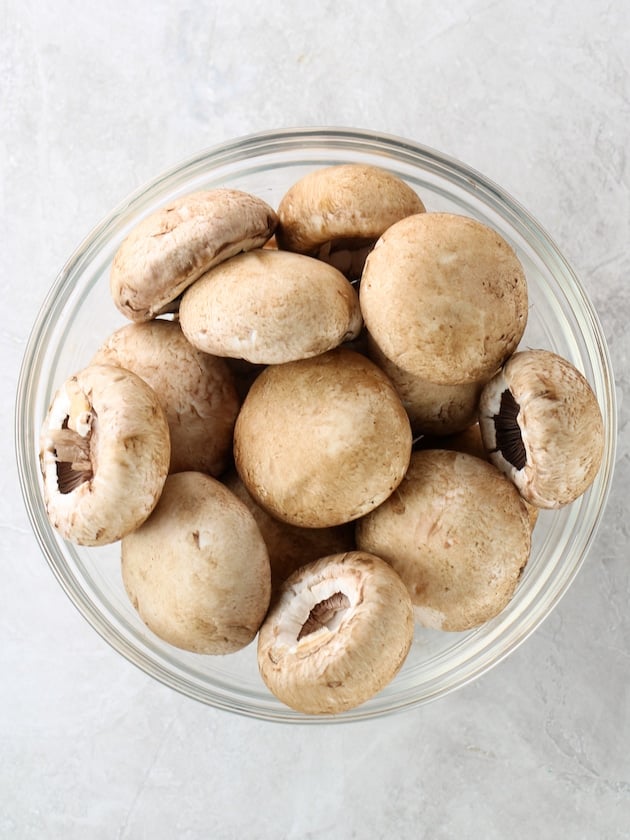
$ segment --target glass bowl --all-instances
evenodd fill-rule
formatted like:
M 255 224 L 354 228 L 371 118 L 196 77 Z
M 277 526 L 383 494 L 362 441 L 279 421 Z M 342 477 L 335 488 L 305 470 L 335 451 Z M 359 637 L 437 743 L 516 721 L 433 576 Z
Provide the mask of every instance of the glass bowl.
M 616 430 L 613 377 L 605 340 L 594 309 L 570 266 L 542 228 L 503 190 L 463 164 L 413 142 L 364 131 L 313 128 L 262 133 L 209 149 L 156 178 L 113 210 L 78 247 L 56 279 L 37 317 L 26 350 L 18 386 L 16 416 L 16 447 L 21 488 L 35 535 L 56 578 L 88 622 L 121 654 L 156 679 L 190 697 L 219 708 L 263 719 L 290 722 L 325 722 L 358 720 L 381 716 L 433 700 L 481 675 L 513 651 L 547 616 L 574 579 L 592 541 L 603 512 L 612 476 Z M 44 508 L 38 458 L 38 433 L 53 393 L 67 377 L 87 364 L 103 339 L 125 322 L 110 300 L 108 277 L 110 264 L 119 244 L 139 219 L 175 197 L 194 190 L 226 186 L 255 193 L 275 207 L 289 186 L 312 169 L 345 162 L 369 163 L 388 169 L 414 187 L 430 211 L 449 211 L 471 216 L 496 229 L 513 246 L 525 267 L 530 293 L 529 321 L 521 347 L 544 347 L 564 356 L 585 374 L 597 395 L 605 420 L 605 452 L 602 467 L 589 491 L 565 509 L 541 512 L 534 534 L 531 557 L 511 603 L 497 618 L 470 632 L 453 634 L 417 628 L 412 649 L 400 673 L 384 690 L 360 707 L 335 717 L 308 717 L 285 707 L 268 692 L 257 671 L 255 641 L 241 652 L 220 658 L 183 652 L 162 642 L 145 627 L 128 600 L 121 581 L 118 545 L 86 549 L 66 543 L 49 525 Z

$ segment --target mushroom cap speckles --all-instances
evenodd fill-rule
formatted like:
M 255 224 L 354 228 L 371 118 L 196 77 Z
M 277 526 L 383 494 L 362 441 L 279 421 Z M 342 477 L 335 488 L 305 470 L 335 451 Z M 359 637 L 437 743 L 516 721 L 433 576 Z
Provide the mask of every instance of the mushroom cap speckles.
M 360 303 L 367 328 L 383 354 L 402 369 L 436 384 L 454 385 L 469 382 L 487 381 L 517 347 L 526 325 L 528 309 L 527 285 L 523 268 L 514 251 L 498 233 L 474 219 L 447 213 L 423 213 L 398 221 L 382 235 L 367 259 L 361 280 Z
M 511 482 L 491 464 L 472 455 L 444 450 L 414 451 L 406 477 L 394 494 L 379 507 L 357 523 L 356 538 L 359 549 L 376 554 L 391 564 L 407 585 L 413 602 L 417 623 L 448 631 L 463 631 L 474 627 L 497 615 L 510 601 L 530 553 L 531 529 L 525 504 Z
M 254 382 L 243 404 L 235 426 L 234 445 L 235 463 L 242 480 L 256 501 L 276 517 L 301 527 L 328 527 L 355 519 L 380 504 L 401 481 L 408 464 L 411 451 L 411 430 L 407 416 L 395 390 L 385 375 L 369 360 L 351 351 L 337 349 L 311 359 L 268 367 Z
M 99 348 L 92 362 L 119 366 L 131 370 L 143 379 L 153 388 L 166 414 L 171 438 L 171 451 L 170 472 L 196 470 L 217 476 L 226 468 L 231 458 L 233 428 L 240 405 L 232 372 L 225 361 L 195 349 L 185 337 L 176 321 L 158 320 L 126 325 L 112 333 Z
M 215 189 L 187 194 L 157 210 L 139 223 L 124 240 L 114 258 L 110 275 L 110 287 L 113 300 L 118 309 L 131 321 L 143 321 L 177 308 L 175 301 L 184 290 L 212 266 L 238 253 L 262 246 L 273 235 L 277 222 L 275 211 L 261 199 L 243 191 L 227 189 Z
M 362 320 L 357 293 L 345 277 L 332 266 L 304 255 L 268 249 L 260 249 L 230 259 L 208 271 L 185 292 L 180 307 L 180 320 L 183 331 L 193 345 L 206 352 L 221 356 L 240 358 L 256 364 L 278 364 L 318 355 L 356 337 L 361 330 Z
M 480 399 L 480 427 L 485 447 L 491 460 L 511 479 L 527 502 L 542 508 L 557 508 L 572 502 L 586 491 L 593 481 L 600 467 L 604 448 L 604 431 L 602 415 L 595 395 L 585 377 L 566 359 L 548 350 L 528 350 L 515 353 L 498 374 L 485 386 Z M 500 415 L 503 396 L 507 391 L 513 396 L 514 422 L 510 424 L 520 448 L 521 462 L 507 451 L 505 433 L 497 439 L 496 415 Z
M 269 689 L 285 704 L 307 714 L 337 714 L 362 704 L 388 684 L 400 669 L 409 651 L 413 637 L 413 612 L 408 590 L 393 569 L 379 558 L 363 552 L 349 552 L 319 559 L 297 570 L 285 581 L 260 630 L 258 641 L 258 662 L 261 675 Z
M 295 183 L 282 198 L 278 207 L 279 226 L 276 236 L 280 248 L 316 256 L 336 264 L 347 275 L 359 276 L 366 254 L 379 236 L 396 221 L 409 215 L 424 212 L 424 205 L 412 188 L 394 174 L 375 166 L 360 164 L 342 164 L 312 171 Z M 361 265 L 356 265 L 352 255 L 342 256 L 341 251 L 357 251 Z
M 124 585 L 132 603 L 149 629 L 165 641 L 179 648 L 203 654 L 226 654 L 243 648 L 253 640 L 268 608 L 271 590 L 269 559 L 263 538 L 250 512 L 228 489 L 212 477 L 196 472 L 183 472 L 168 476 L 158 505 L 145 523 L 122 540 L 122 572 Z
M 166 478 L 170 457 L 170 439 L 166 418 L 154 391 L 135 374 L 125 369 L 104 365 L 91 365 L 67 380 L 55 394 L 42 428 L 40 440 L 40 461 L 44 482 L 44 500 L 50 522 L 66 539 L 80 545 L 94 546 L 115 542 L 139 525 L 148 517 L 158 500 Z M 61 454 L 60 434 L 66 438 L 69 429 L 72 449 L 83 449 L 86 461 L 92 466 L 82 476 L 70 466 L 74 456 Z

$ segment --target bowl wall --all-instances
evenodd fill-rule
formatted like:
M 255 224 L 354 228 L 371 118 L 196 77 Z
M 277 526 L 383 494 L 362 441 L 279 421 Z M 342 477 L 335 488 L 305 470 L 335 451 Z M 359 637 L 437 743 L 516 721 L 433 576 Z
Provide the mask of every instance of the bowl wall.
M 120 205 L 81 244 L 60 273 L 42 307 L 27 346 L 18 389 L 16 412 L 16 447 L 21 485 L 32 526 L 47 560 L 63 588 L 88 621 L 114 648 L 149 674 L 185 694 L 213 706 L 261 718 L 284 721 L 348 721 L 378 716 L 435 699 L 475 678 L 509 654 L 548 615 L 577 573 L 600 521 L 611 482 L 616 434 L 613 378 L 606 343 L 596 315 L 577 277 L 552 241 L 524 209 L 483 176 L 432 150 L 404 140 L 357 131 L 311 129 L 255 135 L 202 153 L 161 176 Z M 119 244 L 139 219 L 180 194 L 224 185 L 254 193 L 276 208 L 287 187 L 314 168 L 345 162 L 369 163 L 388 169 L 415 188 L 429 211 L 449 211 L 471 216 L 496 229 L 514 247 L 526 270 L 530 297 L 529 321 L 521 347 L 545 347 L 565 357 L 586 375 L 598 398 L 606 423 L 606 448 L 602 468 L 589 491 L 564 510 L 541 512 L 534 534 L 532 555 L 512 602 L 497 618 L 469 633 L 451 634 L 417 628 L 411 653 L 398 677 L 377 696 L 355 710 L 333 718 L 307 717 L 286 708 L 268 692 L 257 672 L 255 642 L 242 651 L 222 658 L 188 654 L 161 642 L 146 629 L 129 602 L 122 586 L 118 544 L 96 549 L 73 546 L 63 541 L 49 525 L 43 503 L 38 458 L 39 430 L 55 389 L 70 375 L 86 365 L 106 335 L 126 322 L 111 303 L 108 270 Z

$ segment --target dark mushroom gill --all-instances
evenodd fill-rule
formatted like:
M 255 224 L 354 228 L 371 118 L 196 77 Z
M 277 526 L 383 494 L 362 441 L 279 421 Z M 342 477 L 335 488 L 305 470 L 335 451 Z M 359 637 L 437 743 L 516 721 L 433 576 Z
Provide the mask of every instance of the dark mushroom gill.
M 506 388 L 501 395 L 499 413 L 493 416 L 496 438 L 496 451 L 500 451 L 504 458 L 518 470 L 523 469 L 527 462 L 527 456 L 518 421 L 520 407 L 510 390 Z
M 298 641 L 309 634 L 314 632 L 327 625 L 328 622 L 332 620 L 337 613 L 346 609 L 350 606 L 350 602 L 347 596 L 341 592 L 336 592 L 328 598 L 318 603 L 312 608 L 306 621 L 300 630 L 297 639 Z

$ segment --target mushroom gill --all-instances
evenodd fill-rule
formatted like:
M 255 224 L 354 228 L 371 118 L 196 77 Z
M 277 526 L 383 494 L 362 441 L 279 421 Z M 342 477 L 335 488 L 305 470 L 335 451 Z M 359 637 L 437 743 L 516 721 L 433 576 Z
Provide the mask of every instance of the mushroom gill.
M 57 474 L 59 493 L 68 494 L 93 477 L 93 467 L 90 454 L 90 444 L 91 430 L 85 437 L 69 428 L 65 420 L 63 428 L 51 431 L 50 435 L 54 446 L 54 457 L 57 464 Z
M 339 591 L 316 604 L 311 610 L 307 619 L 301 628 L 297 637 L 298 642 L 304 637 L 326 626 L 330 629 L 329 624 L 337 615 L 350 607 L 350 600 L 343 592 Z
M 527 462 L 527 453 L 522 438 L 521 431 L 518 421 L 520 406 L 509 389 L 505 389 L 501 394 L 499 412 L 493 415 L 496 439 L 496 451 L 500 452 L 506 460 L 512 464 L 517 470 L 523 469 Z

